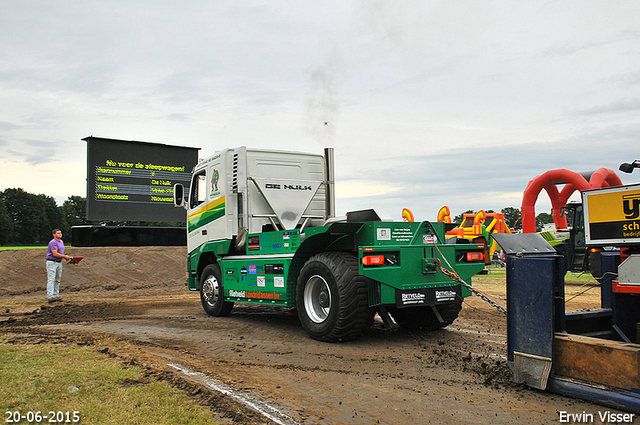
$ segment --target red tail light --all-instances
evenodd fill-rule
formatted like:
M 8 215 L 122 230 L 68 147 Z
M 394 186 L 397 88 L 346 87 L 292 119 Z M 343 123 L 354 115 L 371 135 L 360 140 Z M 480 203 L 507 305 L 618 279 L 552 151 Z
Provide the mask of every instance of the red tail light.
M 367 266 L 384 265 L 385 261 L 385 259 L 384 255 L 373 255 L 369 256 L 364 256 L 362 259 L 362 265 Z
M 481 252 L 468 252 L 466 255 L 467 262 L 483 261 L 484 259 L 484 254 Z

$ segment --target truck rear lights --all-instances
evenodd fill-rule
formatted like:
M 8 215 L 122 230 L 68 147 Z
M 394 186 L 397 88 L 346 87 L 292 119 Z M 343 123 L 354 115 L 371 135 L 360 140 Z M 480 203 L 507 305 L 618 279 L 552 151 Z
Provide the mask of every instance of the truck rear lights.
M 362 264 L 365 266 L 369 266 L 384 265 L 385 261 L 385 259 L 384 255 L 367 255 L 369 256 L 364 256 L 362 259 Z
M 484 259 L 484 254 L 481 252 L 467 252 L 466 257 L 467 262 L 483 261 Z

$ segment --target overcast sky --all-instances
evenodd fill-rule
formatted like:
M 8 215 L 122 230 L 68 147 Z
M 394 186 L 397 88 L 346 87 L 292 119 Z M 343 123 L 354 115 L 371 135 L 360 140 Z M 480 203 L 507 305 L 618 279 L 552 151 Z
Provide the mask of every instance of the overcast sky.
M 86 135 L 202 148 L 201 158 L 221 148 L 242 146 L 319 152 L 326 146 L 335 147 L 338 215 L 353 209 L 380 207 L 399 220 L 403 206 L 412 209 L 417 219 L 434 219 L 440 206 L 449 205 L 454 216 L 468 209 L 520 208 L 523 190 L 532 178 L 550 169 L 594 170 L 640 159 L 640 3 L 636 1 L 428 1 L 218 1 L 192 0 L 64 1 L 0 0 L 0 186 L 47 194 L 61 202 L 71 195 L 86 196 Z M 551 204 L 543 192 L 538 201 L 536 212 L 548 212 Z M 631 175 L 618 172 L 625 183 L 640 182 L 640 170 Z

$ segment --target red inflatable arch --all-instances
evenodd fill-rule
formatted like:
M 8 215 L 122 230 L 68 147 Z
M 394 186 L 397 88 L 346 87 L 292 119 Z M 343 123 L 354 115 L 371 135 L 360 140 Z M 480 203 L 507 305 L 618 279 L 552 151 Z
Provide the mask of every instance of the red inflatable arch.
M 613 170 L 606 168 L 601 168 L 595 172 L 579 173 L 564 169 L 550 170 L 531 180 L 524 191 L 521 212 L 523 233 L 536 233 L 535 204 L 539 194 L 543 188 L 550 197 L 552 204 L 552 214 L 556 228 L 567 228 L 566 216 L 561 216 L 561 210 L 566 204 L 569 197 L 577 190 L 581 191 L 591 189 L 622 185 L 621 180 Z M 556 186 L 561 184 L 565 185 L 560 192 Z

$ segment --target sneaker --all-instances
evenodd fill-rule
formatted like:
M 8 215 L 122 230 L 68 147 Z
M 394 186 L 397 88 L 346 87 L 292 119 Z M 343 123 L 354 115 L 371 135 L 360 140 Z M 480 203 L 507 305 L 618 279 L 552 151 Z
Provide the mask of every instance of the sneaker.
M 49 303 L 62 302 L 62 301 L 59 297 L 55 297 L 53 298 L 49 298 L 48 301 Z

